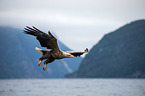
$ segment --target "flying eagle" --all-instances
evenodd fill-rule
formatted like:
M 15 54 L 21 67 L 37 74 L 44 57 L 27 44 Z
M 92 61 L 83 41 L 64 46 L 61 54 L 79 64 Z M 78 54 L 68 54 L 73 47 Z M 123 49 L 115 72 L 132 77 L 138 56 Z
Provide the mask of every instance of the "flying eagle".
M 49 30 L 47 35 L 46 33 L 45 33 L 36 28 L 37 27 L 32 26 L 32 28 L 27 26 L 26 25 L 26 29 L 25 27 L 24 30 L 25 28 L 24 33 L 29 34 L 35 36 L 38 41 L 39 41 L 41 46 L 44 47 L 48 48 L 46 49 L 52 49 L 49 51 L 40 49 L 36 47 L 35 49 L 39 52 L 43 54 L 42 57 L 39 58 L 40 62 L 36 65 L 39 66 L 40 66 L 42 61 L 42 60 L 47 59 L 44 61 L 45 67 L 44 65 L 43 70 L 45 70 L 47 66 L 47 64 L 52 62 L 56 59 L 70 58 L 74 58 L 74 56 L 76 57 L 88 52 L 88 48 L 85 49 L 85 51 L 65 51 L 65 52 L 59 49 L 57 42 L 57 40 L 50 32 Z

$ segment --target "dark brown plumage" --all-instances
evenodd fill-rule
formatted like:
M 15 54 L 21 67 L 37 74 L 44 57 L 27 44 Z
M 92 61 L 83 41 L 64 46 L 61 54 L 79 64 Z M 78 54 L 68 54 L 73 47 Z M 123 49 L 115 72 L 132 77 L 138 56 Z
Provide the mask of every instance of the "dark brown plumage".
M 57 42 L 57 40 L 50 32 L 49 30 L 47 35 L 46 33 L 45 33 L 36 28 L 37 27 L 32 26 L 32 28 L 27 26 L 26 25 L 26 29 L 25 27 L 24 30 L 25 28 L 24 33 L 35 36 L 38 41 L 39 41 L 41 46 L 44 47 L 48 48 L 46 49 L 52 49 L 49 51 L 40 49 L 36 47 L 35 49 L 41 53 L 43 53 L 43 56 L 39 58 L 40 62 L 36 65 L 40 66 L 42 61 L 42 60 L 46 59 L 44 63 L 46 65 L 43 68 L 43 70 L 45 70 L 47 65 L 47 63 L 51 63 L 52 62 L 56 59 L 69 58 L 74 58 L 75 55 L 76 57 L 81 55 L 89 51 L 88 50 L 87 47 L 85 51 L 65 51 L 65 52 L 59 49 Z

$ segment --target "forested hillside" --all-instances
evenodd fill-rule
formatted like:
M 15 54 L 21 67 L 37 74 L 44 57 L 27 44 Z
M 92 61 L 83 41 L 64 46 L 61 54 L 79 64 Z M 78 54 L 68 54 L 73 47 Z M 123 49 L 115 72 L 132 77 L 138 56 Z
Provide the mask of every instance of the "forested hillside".
M 116 30 L 115 31 L 105 35 L 100 41 L 100 42 L 95 45 L 86 56 L 82 61 L 80 65 L 79 70 L 71 74 L 66 75 L 66 77 L 70 77 L 89 78 L 144 78 L 145 76 L 145 20 L 139 20 L 130 23 Z

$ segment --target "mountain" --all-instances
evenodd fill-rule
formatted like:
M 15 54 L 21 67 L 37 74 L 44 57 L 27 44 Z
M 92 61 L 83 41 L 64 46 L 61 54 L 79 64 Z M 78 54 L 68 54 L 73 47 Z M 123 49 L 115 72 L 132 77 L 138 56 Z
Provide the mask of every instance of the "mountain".
M 41 66 L 37 66 L 38 61 L 39 63 L 39 58 L 43 55 L 34 49 L 36 47 L 44 49 L 46 48 L 42 48 L 39 43 L 34 37 L 23 33 L 23 29 L 19 29 L 8 27 L 0 27 L 0 78 L 63 78 L 65 74 L 76 71 L 78 68 L 82 58 L 67 59 L 57 60 L 52 63 L 48 64 L 47 68 L 44 72 L 43 69 L 44 64 L 42 62 Z M 64 50 L 72 50 L 65 46 L 59 39 L 58 42 L 60 49 Z
M 66 77 L 72 78 L 70 77 L 87 78 L 145 78 L 145 20 L 138 20 L 133 22 L 132 22 L 120 28 L 115 31 L 105 35 L 90 51 L 82 61 L 80 65 L 79 70 L 73 73 L 69 74 L 66 75 Z

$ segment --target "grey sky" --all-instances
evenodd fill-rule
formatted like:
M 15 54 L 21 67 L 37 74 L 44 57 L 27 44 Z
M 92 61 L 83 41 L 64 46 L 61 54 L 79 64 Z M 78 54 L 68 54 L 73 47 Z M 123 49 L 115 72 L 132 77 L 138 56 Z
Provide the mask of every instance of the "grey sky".
M 69 47 L 74 50 L 83 50 L 87 47 L 90 48 L 98 42 L 102 37 L 105 34 L 115 30 L 121 26 L 132 21 L 140 19 L 145 19 L 145 0 L 0 0 L 0 25 L 5 26 L 10 26 L 14 27 L 21 28 L 23 29 L 26 25 L 31 26 L 33 25 L 46 32 L 49 30 L 53 32 L 58 36 L 61 41 Z

